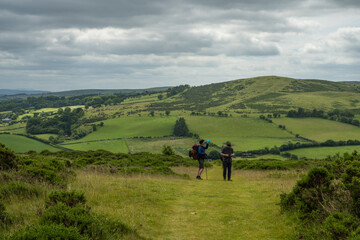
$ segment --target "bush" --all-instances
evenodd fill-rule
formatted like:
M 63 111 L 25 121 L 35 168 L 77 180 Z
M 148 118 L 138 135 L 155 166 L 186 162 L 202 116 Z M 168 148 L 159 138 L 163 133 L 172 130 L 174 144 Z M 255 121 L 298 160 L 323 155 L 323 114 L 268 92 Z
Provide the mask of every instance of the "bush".
M 221 158 L 219 157 L 221 157 L 219 152 L 215 150 L 211 151 L 208 155 L 208 158 L 213 160 L 217 160 Z
M 30 185 L 23 182 L 14 181 L 3 185 L 0 188 L 0 193 L 4 195 L 3 196 L 7 198 L 11 196 L 12 195 L 16 195 L 16 196 L 28 198 L 29 197 L 37 196 L 40 194 L 40 190 L 34 186 L 28 186 Z
M 358 219 L 357 218 L 353 216 L 348 214 L 335 212 L 336 213 L 334 213 L 327 217 L 324 223 L 324 227 L 327 234 L 333 239 L 339 240 L 346 239 L 351 233 L 353 231 L 358 227 L 360 223 Z
M 94 220 L 93 216 L 90 213 L 90 209 L 83 205 L 78 205 L 71 207 L 59 201 L 57 204 L 48 208 L 43 214 L 40 220 L 40 225 L 59 224 L 63 224 L 67 227 L 73 227 L 77 228 L 80 234 L 88 234 L 91 228 L 95 228 L 97 226 L 93 226 Z
M 25 173 L 25 176 L 41 181 L 56 185 L 64 185 L 64 183 L 63 179 L 52 170 L 38 167 L 28 167 L 24 169 Z
M 45 240 L 51 239 L 64 240 L 86 240 L 87 238 L 82 237 L 75 227 L 65 227 L 64 225 L 52 224 L 50 225 L 40 225 L 32 226 L 19 230 L 12 235 L 9 239 L 10 240 L 36 240 L 40 239 Z
M 75 191 L 52 191 L 49 195 L 47 200 L 46 201 L 46 205 L 47 207 L 56 205 L 58 203 L 63 203 L 68 206 L 71 207 L 73 207 L 79 204 L 84 204 L 86 203 L 86 199 L 83 193 Z
M 0 170 L 6 170 L 10 169 L 17 168 L 17 157 L 14 152 L 7 148 L 2 144 L 0 142 Z
M 91 209 L 83 205 L 77 205 L 73 207 L 68 206 L 65 204 L 60 202 L 55 205 L 48 208 L 43 214 L 40 220 L 40 225 L 63 224 L 66 228 L 75 227 L 81 235 L 89 237 L 89 239 L 109 239 L 109 235 L 114 235 L 121 236 L 125 234 L 132 233 L 136 235 L 135 231 L 133 231 L 121 222 L 111 220 L 104 217 L 91 214 L 90 210 Z M 120 236 L 118 239 L 122 239 Z
M 175 153 L 172 147 L 168 145 L 164 145 L 162 151 L 163 154 L 166 155 L 175 155 Z

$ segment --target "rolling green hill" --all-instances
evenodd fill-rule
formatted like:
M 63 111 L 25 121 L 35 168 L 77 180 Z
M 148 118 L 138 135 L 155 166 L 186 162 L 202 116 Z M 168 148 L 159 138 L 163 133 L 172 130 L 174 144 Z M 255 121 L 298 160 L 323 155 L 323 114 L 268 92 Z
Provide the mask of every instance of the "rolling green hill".
M 322 80 L 306 80 L 272 76 L 265 77 L 261 77 L 237 80 L 189 88 L 184 91 L 164 100 L 151 104 L 151 108 L 155 110 L 172 109 L 172 110 L 181 109 L 200 111 L 227 111 L 236 110 L 241 111 L 250 110 L 262 112 L 282 111 L 286 111 L 293 108 L 302 107 L 308 109 L 316 108 L 326 110 L 338 108 L 347 109 L 360 109 L 360 86 L 346 83 L 326 81 Z

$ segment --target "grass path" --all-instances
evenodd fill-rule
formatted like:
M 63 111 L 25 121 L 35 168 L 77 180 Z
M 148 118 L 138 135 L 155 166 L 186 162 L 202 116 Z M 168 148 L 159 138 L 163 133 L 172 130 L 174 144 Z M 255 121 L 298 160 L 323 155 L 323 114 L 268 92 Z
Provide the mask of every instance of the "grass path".
M 297 179 L 297 174 L 292 172 L 276 172 L 234 171 L 233 182 L 223 182 L 221 175 L 221 168 L 217 166 L 208 170 L 208 180 L 200 181 L 194 179 L 188 180 L 174 177 L 154 176 L 138 176 L 128 177 L 90 172 L 79 172 L 77 180 L 72 187 L 80 189 L 84 191 L 94 211 L 120 219 L 130 226 L 137 229 L 140 234 L 152 239 L 244 239 L 248 240 L 255 239 L 295 239 L 294 223 L 287 217 L 281 214 L 278 204 L 281 191 L 289 192 Z M 176 168 L 177 171 L 194 175 L 196 168 Z

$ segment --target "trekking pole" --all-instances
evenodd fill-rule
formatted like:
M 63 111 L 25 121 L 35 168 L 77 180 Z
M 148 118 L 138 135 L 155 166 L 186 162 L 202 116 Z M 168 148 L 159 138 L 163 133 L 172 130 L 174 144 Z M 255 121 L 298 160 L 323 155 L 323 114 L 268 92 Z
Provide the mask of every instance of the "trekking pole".
M 207 169 L 206 164 L 205 166 L 206 176 L 206 180 L 208 180 Z

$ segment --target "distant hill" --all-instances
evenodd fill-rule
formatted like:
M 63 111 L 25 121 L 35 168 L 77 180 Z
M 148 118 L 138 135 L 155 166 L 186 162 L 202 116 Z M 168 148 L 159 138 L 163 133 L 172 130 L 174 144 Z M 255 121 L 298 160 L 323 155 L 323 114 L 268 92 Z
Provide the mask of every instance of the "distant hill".
M 25 90 L 9 89 L 0 89 L 0 95 L 20 95 L 18 94 L 24 95 L 37 94 L 41 94 L 50 93 L 49 91 L 33 90 Z
M 360 85 L 348 84 L 349 83 L 327 81 L 323 80 L 310 80 L 297 79 L 274 76 L 266 76 L 253 78 L 243 79 L 188 88 L 184 91 L 176 95 L 158 102 L 150 104 L 153 110 L 178 109 L 183 109 L 197 111 L 210 111 L 214 112 L 231 110 L 242 111 L 270 112 L 277 111 L 287 111 L 290 109 L 301 107 L 308 109 L 316 108 L 326 110 L 338 108 L 341 109 L 349 109 L 360 110 Z
M 341 81 L 342 83 L 355 84 L 360 84 L 360 81 Z
M 18 100 L 25 99 L 30 96 L 32 97 L 49 96 L 67 97 L 87 95 L 101 95 L 124 94 L 133 94 L 145 92 L 158 92 L 165 91 L 170 88 L 168 87 L 157 87 L 159 88 L 139 89 L 90 89 L 78 90 L 74 90 L 55 92 L 51 92 L 39 91 L 31 93 L 25 93 L 21 91 L 18 92 L 20 93 L 9 94 L 1 94 L 1 91 L 0 94 L 0 101 L 18 99 Z M 5 89 L 4 88 L 4 93 L 5 93 Z

